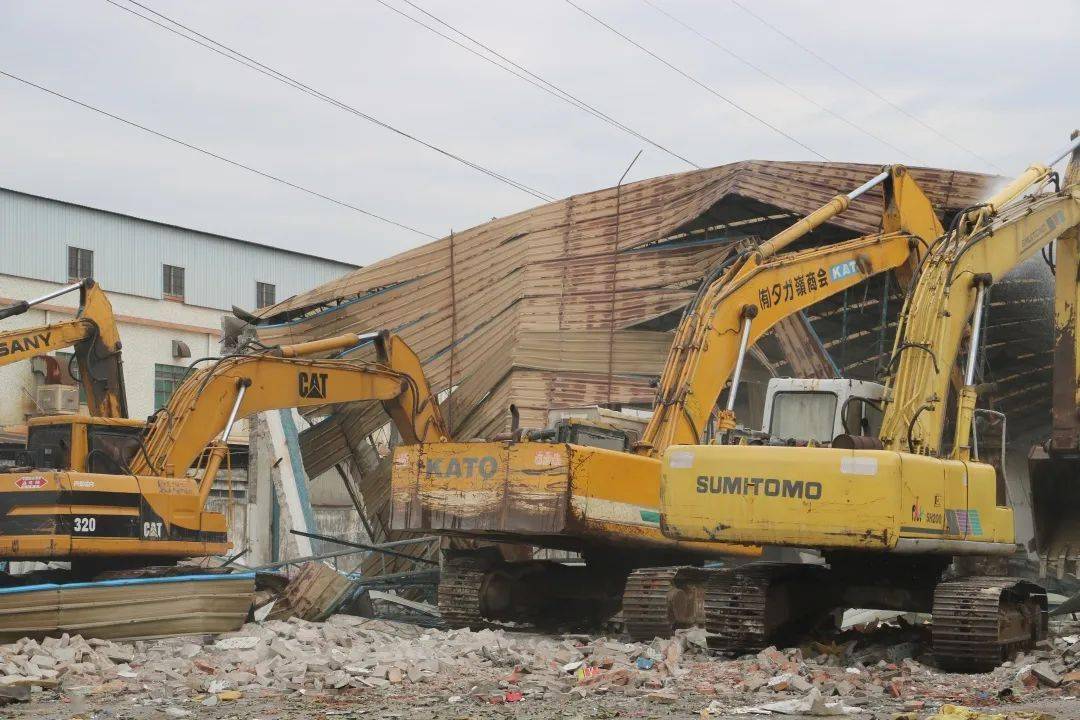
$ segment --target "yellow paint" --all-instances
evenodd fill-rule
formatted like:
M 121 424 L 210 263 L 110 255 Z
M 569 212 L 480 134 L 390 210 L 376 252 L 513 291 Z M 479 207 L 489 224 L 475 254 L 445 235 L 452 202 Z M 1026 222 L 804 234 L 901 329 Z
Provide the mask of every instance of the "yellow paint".
M 39 505 L 30 507 L 15 507 L 8 513 L 8 517 L 23 516 L 52 515 L 100 515 L 123 516 L 139 516 L 137 508 L 125 508 L 109 506 L 91 505 L 71 505 L 67 506 L 55 505 Z
M 370 364 L 338 359 L 320 360 L 294 357 L 302 352 L 343 347 L 360 342 L 357 335 L 346 335 L 309 344 L 282 347 L 275 353 L 225 358 L 191 374 L 174 393 L 167 407 L 149 426 L 145 442 L 150 461 L 141 452 L 132 461 L 132 470 L 139 475 L 161 474 L 174 477 L 184 477 L 215 436 L 221 434 L 242 388 L 244 392 L 236 417 L 244 418 L 259 412 L 283 408 L 302 408 L 365 400 L 382 400 L 406 440 L 437 440 L 446 435 L 445 425 L 415 356 L 403 357 L 408 346 L 389 335 L 384 341 L 396 350 L 389 363 Z M 402 367 L 397 369 L 392 361 L 401 361 Z
M 901 538 L 1013 543 L 1012 510 L 997 506 L 994 470 L 990 466 L 881 450 L 849 450 L 822 448 L 720 445 L 716 446 L 674 446 L 665 453 L 661 481 L 661 509 L 665 534 L 678 539 L 840 549 L 893 550 Z M 946 520 L 947 511 L 969 513 L 978 512 L 980 533 L 949 533 Z
M 1080 223 L 1080 185 L 1074 183 L 1060 191 L 1019 199 L 1023 190 L 1047 177 L 1049 168 L 1034 166 L 986 203 L 958 217 L 951 230 L 937 239 L 920 268 L 917 283 L 909 293 L 901 315 L 880 437 L 885 450 L 854 450 L 760 446 L 701 446 L 690 443 L 666 449 L 660 483 L 664 533 L 678 539 L 773 544 L 785 546 L 949 554 L 1008 552 L 1015 540 L 1012 510 L 998 505 L 995 470 L 988 465 L 970 462 L 969 434 L 976 398 L 973 386 L 961 391 L 951 458 L 939 457 L 953 371 L 975 302 L 977 283 L 995 280 Z M 1058 325 L 1070 310 L 1059 302 Z

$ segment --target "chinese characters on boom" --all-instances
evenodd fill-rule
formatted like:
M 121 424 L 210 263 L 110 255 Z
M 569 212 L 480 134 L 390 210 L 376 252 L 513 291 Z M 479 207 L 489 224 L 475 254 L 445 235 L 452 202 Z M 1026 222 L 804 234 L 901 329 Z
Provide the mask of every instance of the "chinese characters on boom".
M 859 273 L 859 269 L 856 261 L 850 260 L 833 266 L 827 271 L 823 268 L 803 274 L 796 275 L 781 283 L 775 283 L 770 287 L 766 287 L 758 289 L 758 299 L 760 308 L 765 309 L 783 304 L 794 299 L 816 291 L 820 288 L 827 288 L 830 282 L 834 282 Z

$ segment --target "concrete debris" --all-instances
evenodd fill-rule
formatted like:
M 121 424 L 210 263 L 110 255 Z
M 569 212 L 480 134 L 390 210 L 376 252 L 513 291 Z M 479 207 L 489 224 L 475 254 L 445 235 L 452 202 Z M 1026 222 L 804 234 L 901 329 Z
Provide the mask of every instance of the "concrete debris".
M 154 706 L 159 715 L 172 718 L 198 717 L 217 705 L 324 698 L 326 703 L 391 700 L 406 712 L 412 705 L 450 708 L 462 704 L 534 707 L 547 712 L 575 702 L 626 703 L 619 707 L 653 707 L 652 713 L 690 713 L 704 717 L 749 714 L 821 716 L 872 713 L 881 718 L 904 712 L 921 719 L 949 705 L 976 707 L 1074 697 L 1080 693 L 1080 623 L 1055 621 L 1056 637 L 1025 656 L 985 674 L 957 675 L 937 671 L 926 651 L 925 627 L 842 633 L 827 642 L 812 642 L 797 648 L 771 648 L 736 658 L 719 657 L 703 646 L 700 630 L 680 631 L 676 637 L 644 644 L 584 635 L 544 635 L 500 629 L 442 631 L 383 620 L 336 614 L 323 623 L 294 618 L 247 624 L 237 632 L 219 636 L 185 636 L 152 641 L 114 642 L 67 636 L 36 641 L 28 638 L 0 647 L 0 703 L 79 697 L 93 703 L 132 702 Z
M 773 714 L 817 717 L 826 716 L 838 716 L 869 712 L 861 708 L 844 706 L 843 702 L 826 702 L 819 689 L 814 686 L 805 697 L 768 703 L 754 707 L 725 708 L 719 701 L 713 701 L 705 711 L 706 715 L 747 714 L 764 715 Z
M 1031 672 L 1041 683 L 1051 687 L 1059 687 L 1062 681 L 1061 676 L 1052 669 L 1049 663 L 1045 662 L 1040 662 L 1031 666 Z

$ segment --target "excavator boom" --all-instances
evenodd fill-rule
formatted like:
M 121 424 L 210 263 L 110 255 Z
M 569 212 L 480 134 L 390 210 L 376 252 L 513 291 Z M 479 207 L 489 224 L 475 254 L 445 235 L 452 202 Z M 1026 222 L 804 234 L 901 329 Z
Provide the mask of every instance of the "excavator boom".
M 659 397 L 654 417 L 645 433 L 646 441 L 653 443 L 649 452 L 658 453 L 673 444 L 692 444 L 700 441 L 720 394 L 747 348 L 783 319 L 882 272 L 897 268 L 908 262 L 914 242 L 914 238 L 904 232 L 856 239 L 788 256 L 779 256 L 759 265 L 754 258 L 747 259 L 706 303 L 695 308 L 689 317 L 697 331 L 688 337 L 677 335 L 675 352 L 689 352 L 679 380 L 670 384 L 671 395 Z
M 968 319 L 982 306 L 988 286 L 1080 222 L 1080 184 L 1071 184 L 1059 192 L 1016 200 L 1026 186 L 1012 185 L 968 217 L 959 217 L 956 225 L 971 224 L 967 232 L 957 227 L 939 240 L 921 268 L 918 284 L 905 302 L 891 362 L 894 372 L 888 383 L 890 394 L 879 436 L 886 448 L 932 455 L 940 452 L 953 369 L 967 331 Z M 953 447 L 954 456 L 965 460 L 969 455 L 970 425 L 975 400 L 974 389 L 961 393 L 956 425 L 957 434 Z M 964 385 L 972 387 L 974 366 L 970 365 Z M 973 360 L 977 349 L 969 344 L 968 359 Z M 1046 167 L 1036 182 L 1051 174 Z
M 80 304 L 75 320 L 33 328 L 24 328 L 0 333 L 0 365 L 10 364 L 74 346 L 80 381 L 85 393 L 90 414 L 96 417 L 111 418 L 126 418 L 128 413 L 122 366 L 120 337 L 110 301 L 97 283 L 89 278 L 29 301 L 25 301 L 0 309 L 0 320 L 19 315 L 35 306 L 75 290 L 80 291 Z
M 643 435 L 638 451 L 656 456 L 673 444 L 699 443 L 723 387 L 737 370 L 746 349 L 783 319 L 880 272 L 903 269 L 906 278 L 928 244 L 943 232 L 932 205 L 903 166 L 892 166 L 847 195 L 838 195 L 829 203 L 754 249 L 736 258 L 716 279 L 705 283 L 679 324 L 661 380 L 653 415 Z M 879 184 L 884 184 L 883 233 L 798 253 L 778 255 L 780 251 L 846 209 L 852 200 Z M 734 378 L 726 412 L 721 415 L 721 430 L 734 427 L 733 404 L 738 377 Z
M 284 408 L 300 408 L 367 400 L 381 400 L 406 443 L 445 440 L 449 432 L 429 388 L 418 359 L 401 339 L 385 333 L 377 338 L 378 355 L 387 363 L 374 365 L 339 359 L 308 359 L 305 354 L 355 347 L 362 340 L 358 335 L 350 334 L 300 345 L 285 346 L 272 353 L 226 357 L 188 376 L 174 393 L 167 406 L 155 416 L 149 426 L 143 448 L 130 465 L 133 473 L 184 477 L 208 445 L 236 420 L 259 412 Z

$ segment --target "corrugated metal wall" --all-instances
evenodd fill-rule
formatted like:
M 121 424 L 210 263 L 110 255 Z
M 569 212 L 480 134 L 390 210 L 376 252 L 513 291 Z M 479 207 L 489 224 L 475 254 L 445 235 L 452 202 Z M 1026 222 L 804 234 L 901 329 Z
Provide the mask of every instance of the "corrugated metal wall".
M 185 267 L 185 301 L 192 305 L 226 310 L 235 305 L 254 310 L 256 281 L 275 284 L 277 302 L 341 276 L 355 267 L 347 264 L 238 241 L 232 239 L 53 200 L 0 188 L 0 267 L 5 274 L 62 283 L 67 281 L 67 246 L 74 246 L 94 251 L 94 276 L 108 291 L 154 298 L 162 297 L 162 263 Z

